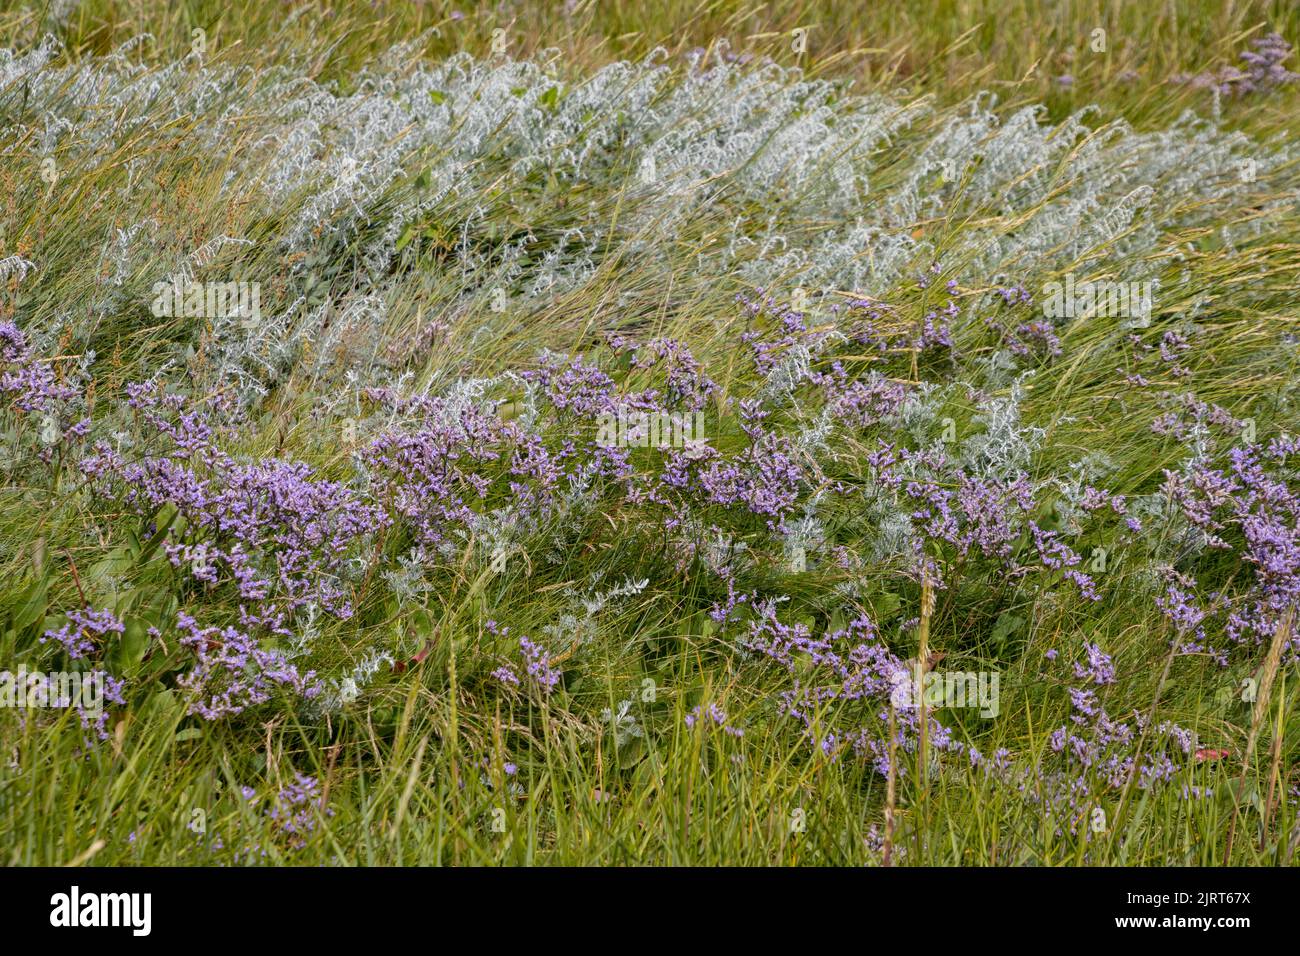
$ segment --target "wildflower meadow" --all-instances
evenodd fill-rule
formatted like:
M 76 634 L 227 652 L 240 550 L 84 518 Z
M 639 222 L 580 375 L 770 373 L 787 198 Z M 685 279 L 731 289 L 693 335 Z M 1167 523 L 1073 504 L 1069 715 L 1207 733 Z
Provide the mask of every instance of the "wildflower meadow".
M 12 866 L 765 865 L 860 867 L 1291 866 L 1300 844 L 1300 82 L 1300 7 L 1288 2 L 1040 3 L 1029 0 L 443 2 L 15 0 L 0 10 L 0 860 Z

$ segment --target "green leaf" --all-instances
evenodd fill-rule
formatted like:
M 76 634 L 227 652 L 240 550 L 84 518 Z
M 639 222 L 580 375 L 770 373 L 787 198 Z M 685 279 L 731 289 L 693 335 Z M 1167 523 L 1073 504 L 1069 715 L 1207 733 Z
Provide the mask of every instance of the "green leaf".
M 180 701 L 171 689 L 164 688 L 152 693 L 139 710 L 142 717 L 156 717 L 164 719 L 175 716 L 180 708 Z
M 168 533 L 177 520 L 179 512 L 175 505 L 168 503 L 161 508 L 154 519 L 155 533 L 141 548 L 137 559 L 139 564 L 147 563 L 166 538 Z
M 133 568 L 135 564 L 135 559 L 127 547 L 118 547 L 109 552 L 104 558 L 92 565 L 85 573 L 86 583 L 103 584 L 108 584 L 111 579 L 119 579 Z
M 20 634 L 38 620 L 44 616 L 47 608 L 47 600 L 48 582 L 47 578 L 42 577 L 27 588 L 17 602 L 17 608 L 13 616 L 13 625 L 15 632 Z
M 898 611 L 902 604 L 901 598 L 893 591 L 883 593 L 871 599 L 872 609 L 878 623 L 884 623 L 891 619 Z
M 1018 616 L 1008 611 L 1004 611 L 996 620 L 991 636 L 992 642 L 999 647 L 1003 647 L 1013 635 L 1020 631 L 1025 624 L 1025 619 Z
M 1060 511 L 1060 501 L 1054 500 L 1043 516 L 1038 521 L 1039 526 L 1045 530 L 1049 530 L 1062 533 L 1067 530 L 1066 523 L 1063 518 Z
M 643 759 L 648 753 L 648 748 L 643 737 L 631 737 L 625 740 L 622 747 L 619 751 L 619 762 L 625 768 L 629 768 Z
M 434 90 L 430 92 L 430 98 L 435 105 L 443 105 L 447 100 L 446 94 L 441 91 Z
M 134 670 L 143 660 L 149 648 L 150 638 L 147 632 L 148 625 L 137 616 L 128 616 L 124 621 L 124 631 L 116 645 L 110 652 L 110 662 L 118 673 Z

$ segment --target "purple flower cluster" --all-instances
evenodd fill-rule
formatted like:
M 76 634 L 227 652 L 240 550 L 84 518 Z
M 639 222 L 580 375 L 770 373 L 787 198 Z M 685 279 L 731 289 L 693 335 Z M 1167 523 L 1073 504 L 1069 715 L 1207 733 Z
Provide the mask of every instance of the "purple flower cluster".
M 638 369 L 647 369 L 661 364 L 666 370 L 669 405 L 680 404 L 691 410 L 700 410 L 719 388 L 715 382 L 705 374 L 700 363 L 685 345 L 673 339 L 661 338 L 652 340 L 643 347 L 634 347 L 632 367 Z
M 1113 719 L 1099 700 L 1096 688 L 1114 683 L 1115 672 L 1111 657 L 1095 644 L 1085 644 L 1085 660 L 1073 663 L 1074 676 L 1085 681 L 1085 686 L 1068 688 L 1072 711 L 1068 723 L 1049 734 L 1049 751 L 1060 761 L 1057 766 L 1046 765 L 1035 787 L 1020 786 L 1024 794 L 1042 800 L 1047 810 L 1072 833 L 1088 830 L 1090 811 L 1098 805 L 1098 798 L 1105 793 L 1118 793 L 1134 782 L 1141 789 L 1155 788 L 1172 782 L 1179 768 L 1170 755 L 1193 756 L 1194 734 L 1168 720 L 1149 729 L 1146 716 L 1135 711 L 1130 720 Z
M 81 463 L 81 469 L 104 495 L 117 495 L 144 519 L 151 522 L 169 505 L 185 523 L 179 537 L 171 532 L 165 550 L 174 567 L 185 567 L 199 583 L 216 584 L 224 574 L 235 584 L 241 603 L 241 627 L 289 635 L 287 622 L 292 612 L 315 605 L 343 619 L 352 614 L 351 593 L 345 582 L 345 564 L 366 539 L 388 525 L 388 514 L 341 483 L 318 479 L 308 465 L 274 459 L 242 464 L 216 446 L 217 430 L 209 420 L 212 410 L 192 408 L 182 396 L 164 392 L 158 382 L 129 386 L 129 403 L 162 446 L 158 452 L 129 461 L 103 441 Z
M 1033 517 L 1037 506 L 1029 478 L 1022 474 L 1009 478 L 972 475 L 941 451 L 927 450 L 917 452 L 881 443 L 868 458 L 882 486 L 902 493 L 912 504 L 909 518 L 930 543 L 951 545 L 957 558 L 963 561 L 975 554 L 1007 563 L 1015 554 L 1021 538 L 1027 534 L 1036 551 L 1040 564 L 1046 569 L 1059 571 L 1089 600 L 1099 599 L 1092 579 L 1077 569 L 1083 558 L 1063 540 L 1057 531 L 1043 528 Z M 1008 573 L 1020 577 L 1027 569 L 1019 566 Z
M 1282 65 L 1292 52 L 1291 44 L 1276 31 L 1250 41 L 1250 48 L 1238 55 L 1245 67 L 1223 66 L 1216 73 L 1204 72 L 1195 75 L 1177 74 L 1172 78 L 1174 82 L 1187 83 L 1197 89 L 1209 89 L 1226 96 L 1242 96 L 1254 93 L 1264 93 L 1295 81 L 1300 75 L 1291 71 Z
M 90 428 L 90 420 L 77 414 L 83 402 L 81 389 L 60 373 L 54 361 L 42 360 L 15 324 L 9 321 L 0 321 L 0 400 L 6 400 L 9 408 L 31 421 L 40 460 L 49 463 L 57 450 L 85 436 Z M 0 414 L 7 410 L 0 404 Z
M 524 671 L 543 695 L 549 694 L 559 682 L 562 675 L 560 669 L 554 667 L 548 651 L 540 644 L 531 640 L 525 636 L 521 636 L 518 640 Z M 491 676 L 509 689 L 521 687 L 521 679 L 513 667 L 508 664 L 495 668 Z M 485 626 L 492 635 L 503 639 L 509 637 L 510 630 L 509 626 L 499 626 L 494 620 L 489 620 Z
M 1200 533 L 1209 550 L 1231 552 L 1251 573 L 1248 582 L 1235 581 L 1232 593 L 1215 591 L 1215 613 L 1224 613 L 1223 632 L 1233 646 L 1255 646 L 1267 643 L 1300 602 L 1300 498 L 1287 483 L 1287 461 L 1300 447 L 1293 439 L 1275 439 L 1266 446 L 1256 444 L 1232 446 L 1221 465 L 1206 457 L 1192 462 L 1183 473 L 1166 470 L 1163 491 L 1178 508 L 1183 518 Z M 1186 650 L 1203 650 L 1210 639 L 1206 624 L 1212 610 L 1194 598 L 1187 575 L 1172 577 L 1158 604 L 1183 638 L 1191 638 Z M 1300 651 L 1294 620 L 1285 636 L 1291 657 Z M 1227 664 L 1222 647 L 1214 655 Z
M 371 497 L 382 503 L 390 516 L 412 531 L 419 544 L 437 547 L 455 530 L 466 530 L 476 517 L 475 503 L 488 498 L 503 462 L 507 488 L 522 519 L 545 516 L 562 493 L 581 479 L 565 467 L 575 456 L 571 444 L 556 450 L 548 448 L 541 435 L 499 418 L 491 409 L 426 397 L 405 398 L 373 389 L 367 394 L 415 422 L 412 428 L 393 428 L 380 435 L 362 451 L 361 460 L 371 477 Z M 551 368 L 543 378 L 552 386 L 557 409 L 611 408 L 609 396 L 584 377 L 572 378 Z
M 769 530 L 783 530 L 785 517 L 793 510 L 806 475 L 804 467 L 796 461 L 789 440 L 765 431 L 736 458 L 711 460 L 696 473 L 694 485 L 701 491 L 708 502 L 724 506 L 741 505 L 747 512 L 764 517 Z M 681 490 L 691 483 L 678 483 L 675 475 L 667 479 Z
M 555 409 L 582 419 L 593 419 L 597 414 L 615 411 L 614 397 L 617 385 L 599 366 L 585 362 L 581 357 L 569 359 L 556 355 L 546 355 L 538 369 L 525 372 L 524 379 L 541 385 L 548 400 Z
M 177 618 L 177 627 L 182 633 L 180 644 L 194 652 L 195 660 L 193 668 L 178 678 L 177 684 L 194 695 L 189 707 L 190 713 L 211 721 L 239 714 L 250 707 L 267 702 L 277 690 L 305 699 L 311 699 L 320 693 L 322 686 L 315 678 L 314 670 L 303 674 L 278 651 L 262 649 L 256 640 L 233 627 L 221 629 L 215 627 L 201 628 L 192 617 L 182 612 Z
M 1086 663 L 1074 663 L 1074 673 L 1076 678 L 1087 680 L 1094 684 L 1102 685 L 1115 683 L 1116 673 L 1110 656 L 1104 653 L 1096 643 L 1084 643 L 1084 649 L 1086 656 Z
M 293 850 L 303 849 L 311 835 L 316 831 L 318 814 L 333 815 L 333 811 L 325 807 L 320 785 L 315 778 L 299 772 L 295 774 L 295 779 L 279 791 L 273 805 L 267 811 L 267 818 L 273 822 L 277 834 L 285 839 L 289 848 Z
M 709 727 L 711 722 L 711 726 L 716 729 L 735 737 L 742 737 L 744 733 L 743 729 L 729 725 L 727 721 L 727 714 L 715 703 L 710 703 L 706 711 L 703 705 L 698 705 L 684 717 L 684 723 L 687 728 L 693 728 L 698 724 L 702 727 Z M 701 723 L 701 717 L 706 715 L 710 719 Z
M 795 677 L 794 686 L 780 694 L 780 712 L 799 721 L 811 743 L 833 758 L 846 749 L 869 761 L 882 776 L 890 772 L 889 710 L 875 708 L 888 702 L 901 682 L 911 679 L 911 670 L 880 639 L 875 625 L 864 614 L 842 628 L 816 637 L 805 623 L 782 623 L 777 614 L 775 600 L 751 600 L 752 611 L 739 638 L 740 647 L 773 660 Z M 919 744 L 921 722 L 916 701 L 901 701 L 896 712 L 896 745 L 902 752 L 914 752 Z M 927 737 L 933 750 L 961 753 L 968 749 L 942 724 L 927 714 Z M 839 721 L 827 719 L 830 712 L 842 716 Z M 976 752 L 971 760 L 977 763 L 981 760 Z
M 303 851 L 317 832 L 320 819 L 334 816 L 334 810 L 327 806 L 322 788 L 318 780 L 310 775 L 295 771 L 293 780 L 271 794 L 261 794 L 255 787 L 244 785 L 239 788 L 238 795 L 252 813 L 239 816 L 235 823 L 236 830 L 229 846 L 221 835 L 214 835 L 204 848 L 215 855 L 224 851 L 230 854 L 231 862 L 237 865 L 264 863 L 269 859 L 271 850 L 292 854 Z M 246 829 L 246 823 L 251 824 L 252 829 Z
M 854 429 L 865 429 L 879 424 L 883 419 L 896 415 L 912 393 L 906 385 L 877 375 L 864 379 L 849 379 L 843 367 L 835 362 L 823 383 L 829 405 L 836 420 Z
M 1250 40 L 1251 49 L 1240 53 L 1240 59 L 1245 64 L 1244 69 L 1224 68 L 1217 77 L 1217 87 L 1220 93 L 1234 95 L 1269 91 L 1279 86 L 1293 82 L 1300 76 L 1282 65 L 1292 52 L 1291 44 L 1275 31 L 1263 37 Z
M 82 729 L 93 731 L 98 741 L 108 740 L 107 725 L 110 715 L 107 707 L 103 706 L 104 702 L 111 702 L 123 707 L 127 703 L 124 693 L 126 686 L 125 681 L 115 678 L 102 669 L 94 672 L 94 679 L 98 681 L 101 699 L 99 705 L 93 712 L 87 710 L 80 700 L 76 704 Z
M 40 644 L 54 644 L 60 646 L 72 660 L 101 659 L 110 641 L 125 632 L 125 623 L 108 609 L 71 609 L 65 613 L 66 622 L 62 628 L 47 630 L 39 640 Z M 124 693 L 127 684 L 100 667 L 83 675 L 83 681 L 92 681 L 98 689 L 99 703 L 93 710 L 88 710 L 83 699 L 74 700 L 82 728 L 93 732 L 96 740 L 101 741 L 108 739 L 107 725 L 110 715 L 105 703 L 113 703 L 123 707 L 127 703 Z M 50 684 L 48 678 L 42 678 L 46 700 L 50 699 Z M 84 749 L 89 750 L 94 741 L 86 740 Z
M 1001 298 L 1004 310 L 1017 317 L 1008 321 L 996 311 L 986 313 L 983 317 L 983 324 L 995 333 L 1001 343 L 1011 354 L 1028 361 L 1039 362 L 1055 358 L 1063 353 L 1063 346 L 1051 321 L 1025 318 L 1022 313 L 1033 305 L 1033 295 L 1020 283 L 1015 286 L 995 289 L 995 294 Z
M 885 304 L 863 299 L 852 299 L 846 302 L 848 335 L 855 343 L 874 349 L 881 354 L 922 353 L 929 351 L 947 352 L 953 348 L 952 323 L 960 314 L 960 309 L 952 298 L 940 309 L 927 310 L 918 320 L 908 323 L 900 319 L 896 310 Z M 883 321 L 891 328 L 883 329 L 876 324 Z
M 0 322 L 0 392 L 11 397 L 14 407 L 26 412 L 51 413 L 58 411 L 63 404 L 77 398 L 80 392 L 74 387 L 59 383 L 53 363 L 41 361 L 18 328 L 11 322 Z
M 559 682 L 562 672 L 552 665 L 551 658 L 545 648 L 525 637 L 520 637 L 519 644 L 524 660 L 525 670 L 543 693 L 549 693 Z
M 40 643 L 55 642 L 61 645 L 73 660 L 86 658 L 101 650 L 105 640 L 111 634 L 122 634 L 125 629 L 123 622 L 107 609 L 99 610 L 86 609 L 67 611 L 67 624 L 57 630 L 48 630 L 40 639 Z

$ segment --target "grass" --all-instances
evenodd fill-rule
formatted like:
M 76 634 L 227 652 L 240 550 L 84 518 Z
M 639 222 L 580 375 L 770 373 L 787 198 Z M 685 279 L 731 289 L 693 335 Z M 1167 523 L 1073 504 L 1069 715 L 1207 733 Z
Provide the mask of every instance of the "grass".
M 729 400 L 766 394 L 740 336 L 762 325 L 734 302 L 759 284 L 785 298 L 804 284 L 839 304 L 865 293 L 891 302 L 902 332 L 943 297 L 913 280 L 933 259 L 961 288 L 955 354 L 879 357 L 853 345 L 809 361 L 936 387 L 918 426 L 930 441 L 948 422 L 961 441 L 988 431 L 991 402 L 1016 396 L 1020 427 L 1042 429 L 1026 462 L 1044 525 L 1081 457 L 1105 459 L 1105 489 L 1153 508 L 1145 537 L 1090 523 L 1068 539 L 1092 566 L 1101 600 L 1088 602 L 1054 576 L 936 549 L 944 586 L 928 611 L 921 582 L 897 556 L 875 554 L 880 522 L 861 495 L 827 493 L 817 516 L 848 565 L 824 551 L 793 572 L 760 517 L 699 509 L 759 559 L 743 567 L 744 588 L 788 598 L 781 615 L 821 633 L 865 612 L 897 658 L 942 651 L 944 668 L 999 674 L 999 715 L 941 706 L 935 717 L 985 756 L 1006 749 L 1025 775 L 1002 777 L 956 754 L 901 747 L 891 775 L 847 750 L 814 746 L 777 701 L 811 670 L 774 667 L 707 616 L 727 587 L 703 559 L 684 564 L 653 509 L 610 493 L 521 533 L 499 570 L 478 534 L 452 540 L 405 590 L 390 578 L 413 543 L 406 528 L 366 542 L 369 571 L 349 584 L 356 614 L 315 620 L 310 666 L 338 678 L 382 648 L 403 666 L 381 668 L 350 702 L 325 714 L 280 697 L 225 721 L 194 718 L 174 677 L 186 655 L 169 626 L 179 610 L 221 627 L 239 621 L 235 588 L 191 581 L 150 547 L 151 524 L 120 497 L 95 495 L 61 449 L 50 466 L 18 455 L 39 425 L 0 396 L 8 468 L 0 496 L 0 670 L 66 665 L 40 637 L 82 603 L 161 629 L 142 646 L 104 648 L 129 702 L 111 709 L 106 739 L 87 746 L 76 712 L 0 710 L 0 858 L 12 865 L 1291 865 L 1297 843 L 1295 651 L 1282 640 L 1233 649 L 1226 667 L 1202 653 L 1174 656 L 1152 577 L 1171 566 L 1194 578 L 1207 603 L 1254 578 L 1241 550 L 1181 555 L 1184 527 L 1156 520 L 1165 472 L 1182 469 L 1196 443 L 1152 432 L 1171 395 L 1189 393 L 1249 420 L 1262 441 L 1297 431 L 1297 86 L 1220 100 L 1175 76 L 1216 70 L 1269 30 L 1300 38 L 1300 9 L 1291 4 L 940 2 L 612 3 L 456 5 L 91 1 L 15 4 L 0 14 L 0 46 L 22 54 L 57 32 L 59 84 L 0 83 L 0 260 L 17 254 L 38 270 L 0 287 L 0 316 L 27 331 L 65 382 L 82 362 L 94 438 L 130 433 L 135 455 L 158 452 L 122 399 L 126 385 L 158 373 L 194 398 L 233 393 L 249 403 L 226 445 L 233 456 L 300 460 L 339 482 L 355 479 L 347 422 L 372 439 L 388 422 L 359 395 L 361 384 L 442 395 L 462 381 L 539 367 L 540 353 L 602 355 L 601 332 L 683 341 Z M 1071 663 L 1089 642 L 1112 655 L 1118 680 L 1102 689 L 1108 713 L 1176 722 L 1199 738 L 1164 787 L 1106 787 L 1069 809 L 1051 789 L 1052 732 L 1071 721 Z M 1060 324 L 1061 356 L 1001 373 L 992 363 L 1005 345 L 983 322 L 995 287 L 1022 277 L 1034 291 L 1069 274 L 1099 280 L 1152 276 L 1162 281 L 1152 324 L 1135 330 L 1101 316 Z M 509 108 L 514 83 L 545 118 L 608 63 L 643 60 L 661 46 L 668 79 L 639 109 L 664 117 L 658 187 L 641 183 L 636 108 L 620 104 L 609 142 L 567 167 L 605 120 L 595 110 L 546 140 Z M 188 260 L 200 278 L 260 280 L 268 316 L 324 316 L 306 339 L 278 333 L 245 341 L 219 322 L 151 315 L 152 285 Z M 510 57 L 545 67 L 418 87 L 423 102 L 454 107 L 437 135 L 380 116 L 388 87 L 462 52 L 484 62 L 500 28 Z M 697 46 L 802 70 L 737 82 L 773 84 L 732 128 L 727 90 L 693 90 L 682 57 Z M 554 693 L 504 690 L 490 674 L 514 653 L 487 621 L 545 640 L 564 678 Z M 320 182 L 294 181 L 280 161 L 295 148 L 284 78 L 318 85 Z M 870 489 L 878 431 L 842 429 L 816 457 L 827 484 Z M 924 158 L 957 140 L 978 90 L 997 121 L 963 147 L 984 157 L 941 184 Z M 813 736 L 844 732 L 888 705 L 831 699 L 812 710 Z M 880 97 L 882 122 L 813 155 L 802 145 L 854 122 L 854 97 Z M 765 110 L 800 80 L 828 83 L 825 127 L 811 98 L 764 127 Z M 705 167 L 751 127 L 779 146 L 720 172 Z M 1086 234 L 1134 193 L 1128 175 L 1158 197 L 1106 234 Z M 814 403 L 772 400 L 773 420 L 794 435 L 816 418 Z M 1024 108 L 1040 104 L 1043 135 L 989 145 Z M 1182 374 L 1154 358 L 1168 330 L 1194 332 Z M 332 102 L 374 93 L 375 124 L 347 127 Z M 736 416 L 716 404 L 717 448 L 737 455 L 747 444 Z M 143 32 L 96 89 L 73 78 Z M 580 598 L 642 578 L 646 586 L 584 616 Z M 493 379 L 503 416 L 522 413 L 527 397 L 517 380 Z M 658 371 L 611 362 L 625 388 L 663 387 Z M 857 219 L 881 231 L 861 241 L 818 245 Z M 834 188 L 841 161 L 868 184 L 845 200 Z M 743 737 L 687 717 L 714 703 Z M 1060 226 L 1068 197 L 1095 202 L 1074 228 Z M 581 423 L 556 416 L 548 441 L 583 435 Z M 250 240 L 195 260 L 192 253 L 222 235 Z M 349 150 L 376 176 L 349 187 Z M 301 774 L 315 780 L 310 799 L 281 796 Z M 913 243 L 893 274 L 886 266 L 894 237 Z M 621 736 L 611 721 L 625 701 L 637 732 Z M 1070 116 L 1092 103 L 1087 132 L 1071 139 Z M 1142 733 L 1129 751 L 1139 759 L 1161 745 Z M 1187 109 L 1217 125 L 1176 128 Z M 509 504 L 498 483 L 479 510 Z M 201 28 L 204 58 L 174 64 L 189 53 Z M 1235 179 L 1245 160 L 1259 164 L 1259 179 Z M 810 28 L 804 54 L 791 47 L 797 27 Z

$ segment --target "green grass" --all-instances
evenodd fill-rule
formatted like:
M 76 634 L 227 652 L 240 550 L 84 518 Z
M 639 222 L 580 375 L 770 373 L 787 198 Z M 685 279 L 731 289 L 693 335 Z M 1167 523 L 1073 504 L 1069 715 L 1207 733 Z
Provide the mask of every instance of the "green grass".
M 906 753 L 887 839 L 888 781 L 866 761 L 811 748 L 775 705 L 790 676 L 742 655 L 706 619 L 719 584 L 697 565 L 683 572 L 633 509 L 606 501 L 572 528 L 542 528 L 502 574 L 488 572 L 471 542 L 439 568 L 414 603 L 367 583 L 353 619 L 322 624 L 320 667 L 346 668 L 382 642 L 428 653 L 399 672 L 383 671 L 355 702 L 319 721 L 278 703 L 215 725 L 188 718 L 175 695 L 141 684 L 109 722 L 110 739 L 84 752 L 75 714 L 0 715 L 0 861 L 15 865 L 293 864 L 298 865 L 880 865 L 885 841 L 895 865 L 1285 865 L 1297 847 L 1295 667 L 1282 667 L 1268 699 L 1253 711 L 1237 691 L 1264 664 L 1264 647 L 1220 667 L 1198 654 L 1167 661 L 1170 632 L 1144 576 L 1153 555 L 1117 546 L 1097 580 L 1104 600 L 1090 605 L 986 567 L 952 565 L 930 625 L 929 648 L 947 653 L 945 667 L 1000 672 L 1003 708 L 996 721 L 949 709 L 938 716 L 985 755 L 1004 747 L 1029 768 L 1048 758 L 1050 732 L 1069 720 L 1068 671 L 1046 666 L 1044 652 L 1099 640 L 1114 657 L 1120 682 L 1106 690 L 1109 711 L 1176 721 L 1231 757 L 1183 764 L 1167 788 L 1106 793 L 1104 825 L 1077 827 L 1046 809 L 1037 775 L 1003 786 L 956 758 L 926 772 Z M 464 4 L 85 1 L 58 28 L 68 62 L 107 53 L 144 31 L 155 40 L 130 54 L 149 71 L 189 51 L 194 27 L 206 31 L 207 66 L 261 74 L 281 65 L 345 94 L 357 88 L 361 68 L 394 44 L 419 38 L 392 70 L 466 51 L 486 56 L 494 29 L 508 30 L 512 57 L 552 56 L 564 76 L 577 79 L 614 60 L 728 44 L 862 94 L 879 91 L 932 110 L 873 154 L 870 197 L 903 183 L 920 148 L 983 89 L 997 93 L 999 118 L 1040 102 L 1054 124 L 1095 102 L 1102 122 L 1125 121 L 1140 133 L 1167 129 L 1187 108 L 1210 114 L 1210 96 L 1170 77 L 1219 67 L 1269 28 L 1300 41 L 1300 7 L 1288 3 L 782 2 L 639 2 L 517 3 L 510 18 Z M 756 254 L 741 250 L 733 270 L 715 266 L 734 216 L 756 228 L 772 218 L 790 244 L 812 243 L 835 223 L 801 217 L 800 196 L 725 192 L 716 209 L 689 209 L 675 222 L 634 187 L 635 166 L 613 170 L 572 191 L 541 174 L 511 180 L 508 135 L 499 131 L 470 166 L 474 191 L 442 200 L 397 251 L 382 334 L 372 343 L 414 390 L 534 364 L 538 351 L 587 352 L 606 329 L 685 341 L 728 396 L 747 397 L 758 384 L 738 356 L 746 319 L 733 301 Z M 127 384 L 181 360 L 197 393 L 210 386 L 211 328 L 147 314 L 148 288 L 179 257 L 221 234 L 258 240 L 252 251 L 221 252 L 204 275 L 236 264 L 282 305 L 298 295 L 299 260 L 335 300 L 361 286 L 360 252 L 382 223 L 343 230 L 335 216 L 290 254 L 274 245 L 311 193 L 264 206 L 222 183 L 274 124 L 266 103 L 232 97 L 243 124 L 213 148 L 196 117 L 144 124 L 97 156 L 61 148 L 57 189 L 38 179 L 39 121 L 10 89 L 0 98 L 0 141 L 18 157 L 0 169 L 0 259 L 17 254 L 41 263 L 40 282 L 4 283 L 0 317 L 45 332 L 57 356 L 94 353 L 92 415 L 107 416 Z M 1211 301 L 1184 380 L 1156 381 L 1252 419 L 1263 437 L 1299 429 L 1295 335 L 1300 333 L 1300 173 L 1289 156 L 1231 200 L 1186 196 L 1162 210 L 1162 242 L 1186 255 L 1149 266 L 1169 287 L 1159 306 L 1165 320 Z M 209 620 L 234 618 L 231 595 L 183 585 L 140 551 L 135 519 L 92 499 L 75 473 L 30 468 L 0 486 L 0 668 L 43 660 L 33 638 L 81 600 L 115 603 L 145 617 L 201 607 Z M 1150 495 L 1188 453 L 1181 443 L 1152 433 L 1150 394 L 1124 386 L 1122 332 L 1100 319 L 1066 326 L 1061 360 L 1037 370 L 1020 405 L 1024 421 L 1047 431 L 1031 465 L 1035 476 L 1059 475 L 1087 451 L 1112 459 L 1111 493 Z M 584 282 L 485 319 L 487 289 L 466 289 L 447 259 L 457 222 L 481 220 L 476 249 L 489 256 L 530 229 L 547 252 L 567 229 L 608 222 L 597 264 Z M 349 464 L 331 402 L 344 393 L 344 363 L 306 353 L 286 367 L 242 434 L 237 454 L 294 458 L 341 477 Z M 531 636 L 569 610 L 565 588 L 585 589 L 594 571 L 607 583 L 647 577 L 646 590 L 600 614 L 597 634 L 565 663 L 565 685 L 551 697 L 498 693 L 489 675 L 504 653 L 484 625 L 494 617 Z M 959 184 L 945 211 L 896 224 L 931 244 L 947 270 L 985 286 L 973 267 L 982 242 L 1017 239 L 1047 214 L 1046 202 L 1012 210 Z M 1252 156 L 1295 144 L 1296 87 L 1220 103 L 1222 127 L 1250 135 Z M 900 657 L 916 653 L 916 635 L 900 623 L 918 612 L 921 588 L 885 563 L 869 569 L 853 603 L 879 620 Z M 767 585 L 792 597 L 791 613 L 826 627 L 852 574 L 827 563 L 799 575 L 772 570 Z M 298 772 L 317 777 L 327 799 L 301 847 L 262 812 Z M 110 236 L 152 216 L 159 245 L 133 263 L 118 303 L 96 314 L 91 293 L 114 268 Z M 55 25 L 41 2 L 0 12 L 0 46 L 24 51 Z M 1120 236 L 1071 261 L 1035 265 L 1035 278 L 1109 275 L 1126 256 Z M 843 436 L 822 463 L 831 477 L 861 486 L 871 441 Z M 939 399 L 960 435 L 971 434 L 986 400 L 954 387 Z M 851 547 L 870 538 L 860 507 L 837 501 L 823 517 Z M 628 699 L 643 735 L 619 745 L 601 714 Z M 692 708 L 713 702 L 743 738 L 684 723 Z M 971 364 L 996 350 L 988 331 L 971 326 L 958 343 Z M 378 209 L 409 197 L 400 181 L 372 197 Z M 815 720 L 830 729 L 856 716 L 831 704 Z M 440 159 L 433 148 L 404 161 L 409 174 Z M 795 56 L 789 31 L 810 27 L 808 52 Z M 893 300 L 920 313 L 926 296 L 911 289 Z M 1205 571 L 1219 582 L 1247 571 L 1230 563 Z M 1090 52 L 1091 30 L 1107 30 L 1107 52 Z M 1182 786 L 1212 788 L 1212 799 L 1184 800 Z M 1084 535 L 1075 545 L 1086 554 L 1110 541 Z M 431 322 L 446 322 L 446 339 L 429 346 Z M 132 175 L 158 187 L 122 195 Z M 739 427 L 729 422 L 721 441 L 740 447 Z M 1138 333 L 1157 346 L 1164 324 Z M 911 380 L 946 373 L 913 366 Z

